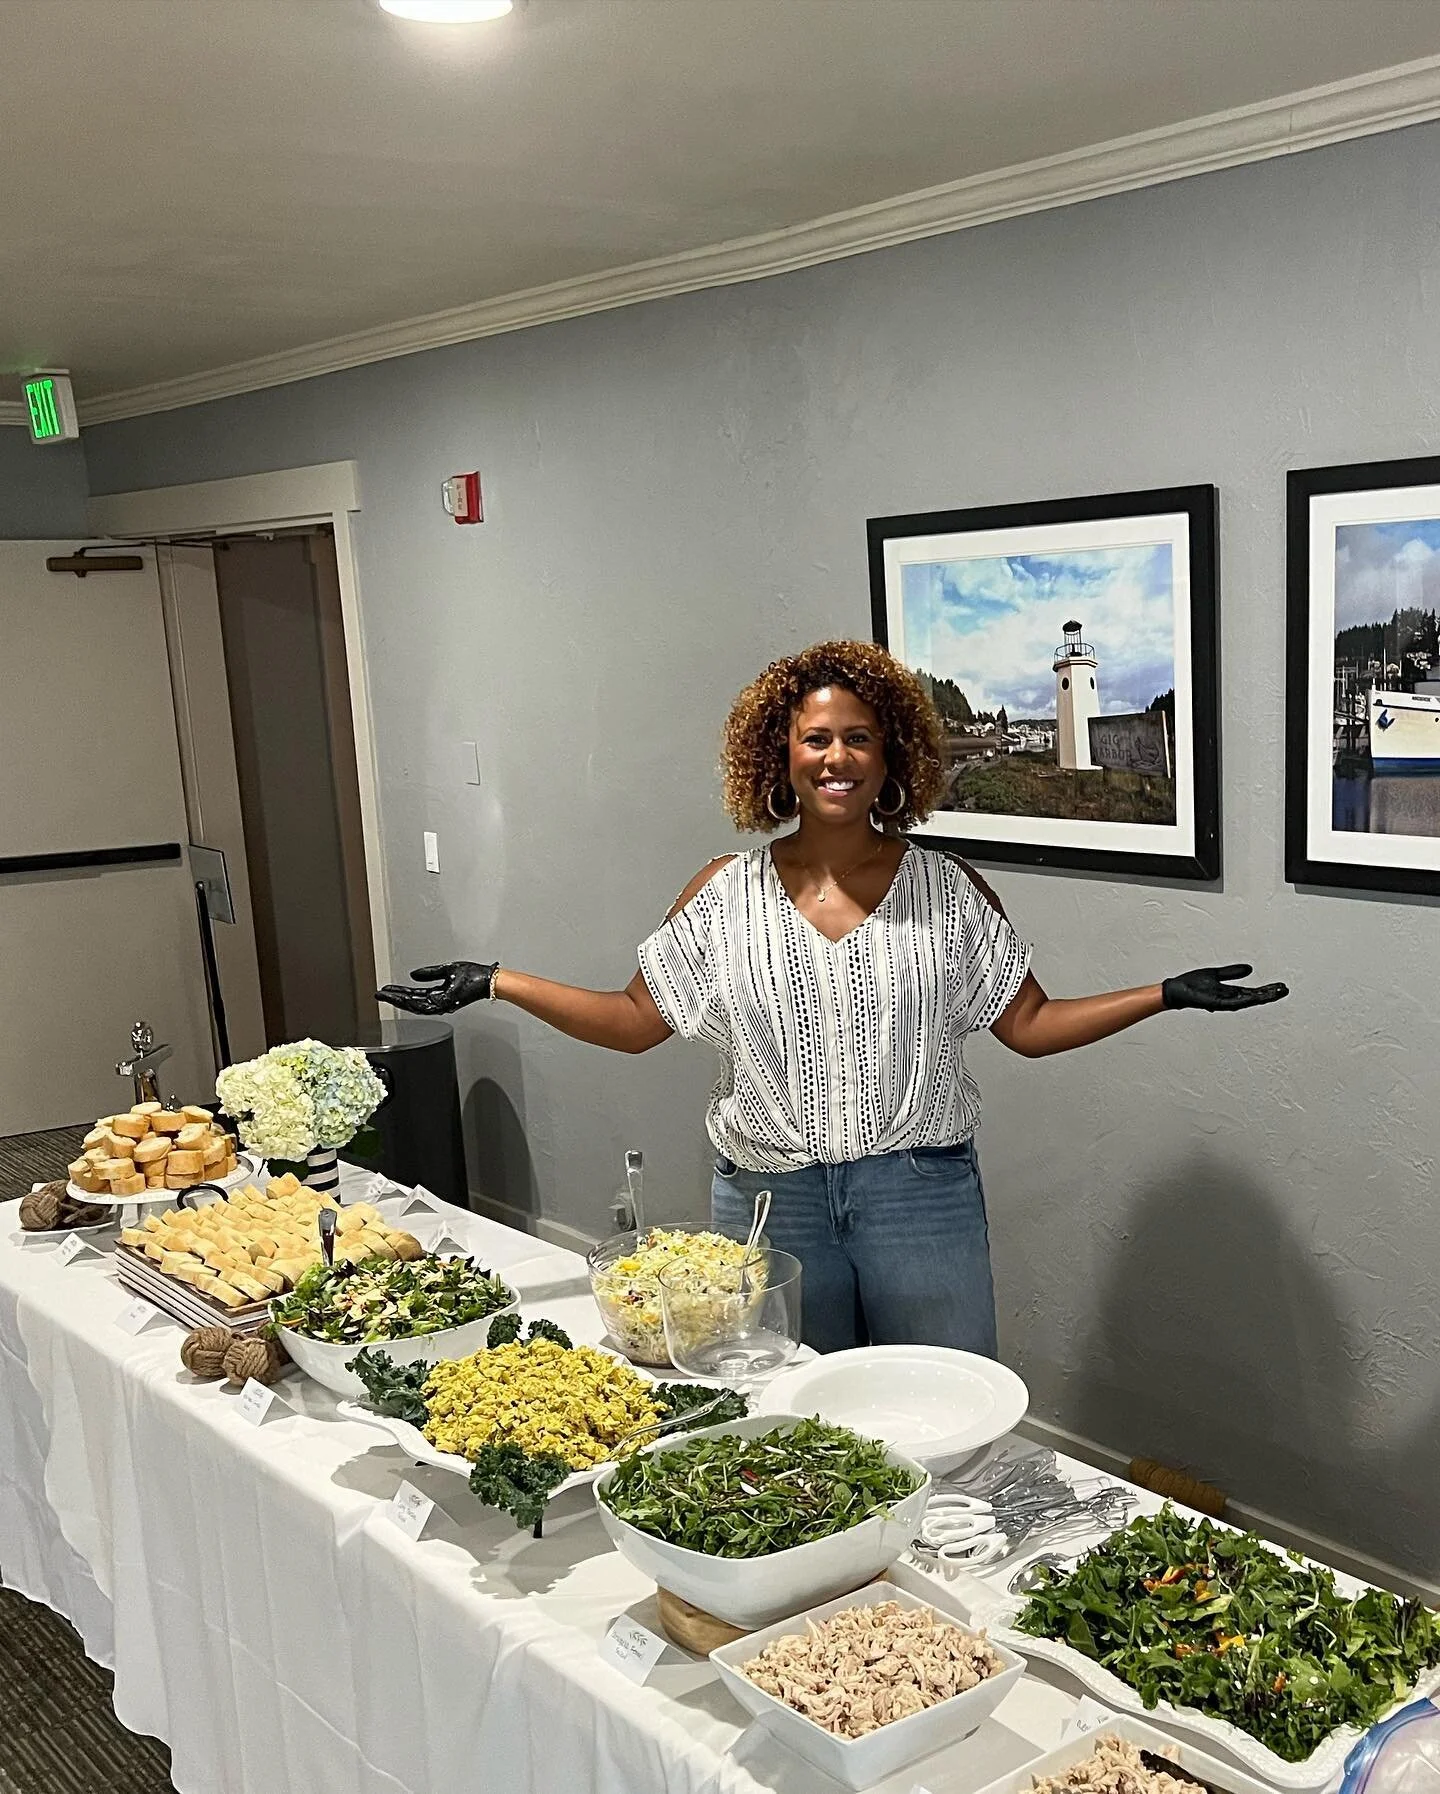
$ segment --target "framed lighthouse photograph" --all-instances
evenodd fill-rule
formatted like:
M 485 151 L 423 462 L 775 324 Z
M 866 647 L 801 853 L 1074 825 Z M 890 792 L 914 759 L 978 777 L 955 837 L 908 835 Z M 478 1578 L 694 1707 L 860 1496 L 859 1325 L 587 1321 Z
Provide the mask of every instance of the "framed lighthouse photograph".
M 1213 881 L 1220 874 L 1217 642 L 1216 492 L 1213 486 L 1188 487 L 872 519 L 868 524 L 873 632 L 926 685 L 943 723 L 946 781 L 941 806 L 912 833 L 977 859 Z
M 1440 474 L 1440 456 L 1292 471 L 1288 477 L 1288 601 L 1286 877 L 1297 883 L 1440 895 Z

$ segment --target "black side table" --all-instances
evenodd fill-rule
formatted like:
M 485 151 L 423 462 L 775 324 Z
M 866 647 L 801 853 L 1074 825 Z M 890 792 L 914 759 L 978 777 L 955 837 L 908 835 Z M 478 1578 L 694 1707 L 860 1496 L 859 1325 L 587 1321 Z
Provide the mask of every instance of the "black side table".
M 347 1146 L 340 1156 L 408 1186 L 419 1183 L 446 1200 L 463 1207 L 470 1207 L 465 1161 L 453 1028 L 446 1022 L 429 1018 L 400 1017 L 379 1019 L 357 1041 L 390 1093 L 371 1121 L 381 1141 L 378 1153 L 364 1156 Z

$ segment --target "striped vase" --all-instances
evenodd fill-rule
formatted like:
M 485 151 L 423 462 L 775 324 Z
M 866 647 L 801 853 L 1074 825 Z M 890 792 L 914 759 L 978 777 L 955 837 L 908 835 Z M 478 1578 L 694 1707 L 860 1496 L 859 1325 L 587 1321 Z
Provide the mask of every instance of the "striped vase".
M 307 1155 L 307 1169 L 304 1181 L 306 1186 L 320 1192 L 332 1192 L 339 1186 L 339 1172 L 337 1148 L 316 1148 Z

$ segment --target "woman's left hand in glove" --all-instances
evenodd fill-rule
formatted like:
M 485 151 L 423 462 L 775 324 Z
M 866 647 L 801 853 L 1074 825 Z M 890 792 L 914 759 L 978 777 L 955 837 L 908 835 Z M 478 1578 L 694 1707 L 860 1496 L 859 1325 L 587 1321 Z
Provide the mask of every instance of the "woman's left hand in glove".
M 1247 964 L 1234 964 L 1216 968 L 1200 968 L 1166 980 L 1162 984 L 1163 1002 L 1167 1009 L 1197 1009 L 1209 1012 L 1233 1011 L 1276 1002 L 1288 995 L 1288 985 L 1279 982 L 1247 987 L 1233 981 L 1251 977 L 1254 968 Z

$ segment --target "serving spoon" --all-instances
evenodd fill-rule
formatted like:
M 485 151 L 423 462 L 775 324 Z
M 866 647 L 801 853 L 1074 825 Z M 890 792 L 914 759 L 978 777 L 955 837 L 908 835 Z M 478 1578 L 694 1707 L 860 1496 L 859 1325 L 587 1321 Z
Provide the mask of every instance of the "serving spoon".
M 638 1150 L 631 1149 L 625 1153 L 625 1169 L 632 1214 L 632 1223 L 638 1244 L 646 1232 L 643 1208 L 643 1154 Z

